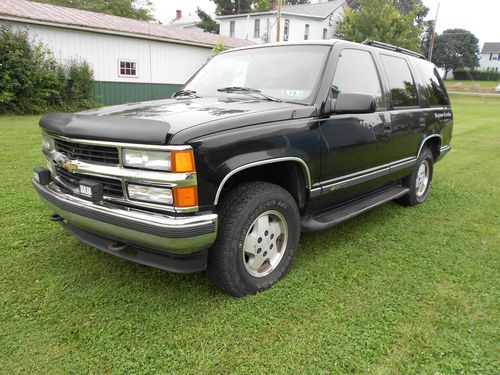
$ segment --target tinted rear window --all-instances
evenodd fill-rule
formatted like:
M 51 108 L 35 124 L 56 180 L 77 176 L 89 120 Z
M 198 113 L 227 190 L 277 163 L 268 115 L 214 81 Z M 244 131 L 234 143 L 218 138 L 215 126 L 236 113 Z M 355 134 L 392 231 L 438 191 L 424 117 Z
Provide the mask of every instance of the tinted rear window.
M 418 62 L 418 67 L 424 86 L 428 93 L 429 101 L 430 106 L 444 106 L 449 105 L 449 100 L 441 78 L 438 71 L 432 63 L 426 62 L 424 61 Z
M 381 55 L 382 61 L 388 78 L 394 107 L 403 107 L 418 106 L 416 87 L 408 64 L 406 60 L 402 58 L 386 55 Z

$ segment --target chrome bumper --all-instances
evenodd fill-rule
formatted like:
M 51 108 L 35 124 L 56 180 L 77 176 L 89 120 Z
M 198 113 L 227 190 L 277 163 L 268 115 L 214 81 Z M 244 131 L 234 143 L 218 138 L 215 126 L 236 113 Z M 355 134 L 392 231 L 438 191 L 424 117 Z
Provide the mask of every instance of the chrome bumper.
M 108 239 L 143 248 L 156 250 L 170 256 L 185 256 L 205 250 L 215 241 L 217 230 L 217 215 L 213 213 L 189 216 L 171 216 L 144 211 L 107 203 L 101 203 L 97 204 L 66 193 L 53 184 L 43 186 L 33 180 L 34 188 L 47 205 L 57 214 L 63 218 L 65 224 L 99 236 Z

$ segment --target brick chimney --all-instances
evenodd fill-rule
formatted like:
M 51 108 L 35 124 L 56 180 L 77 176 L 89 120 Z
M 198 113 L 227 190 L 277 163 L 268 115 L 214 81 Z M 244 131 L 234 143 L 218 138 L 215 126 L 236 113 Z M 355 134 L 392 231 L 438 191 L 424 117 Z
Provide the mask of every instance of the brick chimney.
M 270 10 L 272 11 L 276 10 L 276 0 L 269 0 Z
M 176 14 L 175 21 L 180 20 L 182 17 L 182 11 L 180 10 L 176 10 Z

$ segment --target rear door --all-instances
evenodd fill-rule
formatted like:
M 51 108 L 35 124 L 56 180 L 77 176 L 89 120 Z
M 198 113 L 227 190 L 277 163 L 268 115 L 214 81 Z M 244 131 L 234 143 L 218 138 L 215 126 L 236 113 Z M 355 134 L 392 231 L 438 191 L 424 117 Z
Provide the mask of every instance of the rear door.
M 390 93 L 390 115 L 392 126 L 392 161 L 397 162 L 415 156 L 417 147 L 426 125 L 426 120 L 425 115 L 420 107 L 419 99 L 415 79 L 406 56 L 402 55 L 398 56 L 381 53 L 380 55 L 382 64 L 386 75 Z

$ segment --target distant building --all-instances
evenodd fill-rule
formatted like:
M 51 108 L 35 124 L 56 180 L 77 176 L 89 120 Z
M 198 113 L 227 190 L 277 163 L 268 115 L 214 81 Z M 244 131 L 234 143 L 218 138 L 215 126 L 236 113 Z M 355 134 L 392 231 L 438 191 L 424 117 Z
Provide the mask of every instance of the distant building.
M 33 39 L 42 43 L 50 49 L 56 59 L 63 62 L 72 59 L 87 61 L 94 71 L 94 91 L 95 99 L 105 105 L 117 104 L 170 97 L 172 93 L 181 87 L 207 60 L 211 53 L 211 49 L 222 39 L 226 48 L 245 46 L 252 43 L 242 40 L 168 25 L 164 25 L 92 12 L 22 0 L 0 0 L 0 26 L 6 25 L 16 29 L 25 29 Z
M 493 43 L 489 42 L 484 43 L 480 56 L 480 69 L 483 70 L 499 72 L 500 70 L 500 42 Z
M 335 36 L 337 22 L 342 16 L 347 6 L 346 0 L 334 0 L 330 1 L 311 4 L 289 5 L 281 7 L 280 36 L 279 41 L 295 41 L 313 39 L 328 39 Z M 220 35 L 228 37 L 233 37 L 248 40 L 255 43 L 268 43 L 277 41 L 277 11 L 274 7 L 273 11 L 223 16 L 215 17 L 220 23 Z M 277 2 L 271 1 L 272 5 Z
M 183 27 L 181 28 L 192 30 L 203 32 L 204 30 L 200 28 L 197 26 L 198 24 L 201 20 L 196 13 L 194 14 L 190 13 L 186 16 L 187 15 L 183 15 L 181 10 L 176 10 L 176 15 L 175 19 L 169 24 L 172 26 Z

